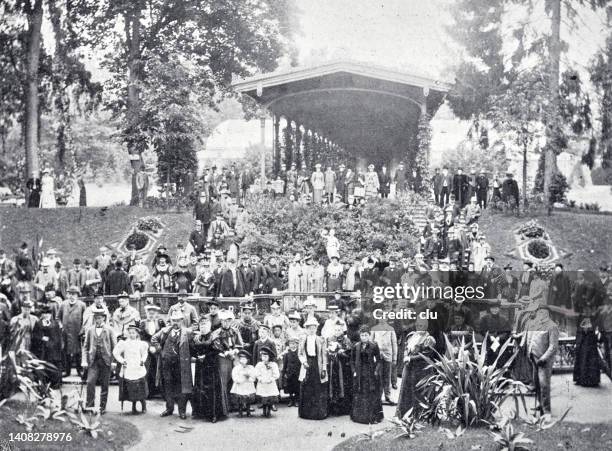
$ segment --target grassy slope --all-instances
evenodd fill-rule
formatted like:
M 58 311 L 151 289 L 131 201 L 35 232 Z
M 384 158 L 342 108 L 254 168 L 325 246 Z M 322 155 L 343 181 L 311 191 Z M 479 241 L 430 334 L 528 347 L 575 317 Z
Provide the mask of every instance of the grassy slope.
M 568 269 L 583 269 L 596 270 L 604 262 L 609 263 L 612 256 L 612 216 L 562 212 L 555 212 L 552 216 L 540 215 L 535 218 L 549 233 L 554 244 L 559 248 L 563 249 L 571 254 L 562 261 Z M 517 259 L 504 255 L 515 248 L 513 230 L 534 217 L 520 218 L 486 212 L 479 221 L 480 228 L 486 235 L 498 263 L 502 266 L 510 262 L 516 271 L 521 268 L 520 263 Z
M 44 239 L 43 250 L 53 247 L 60 251 L 62 260 L 69 263 L 76 257 L 95 257 L 100 245 L 119 241 L 140 216 L 158 216 L 167 226 L 160 241 L 167 245 L 173 255 L 179 242 L 186 243 L 192 224 L 190 212 L 176 213 L 155 212 L 134 207 L 112 207 L 103 215 L 99 208 L 74 208 L 49 210 L 0 208 L 0 245 L 10 254 L 24 241 L 32 243 L 39 233 Z M 564 261 L 570 269 L 597 269 L 602 262 L 608 262 L 612 255 L 612 216 L 574 213 L 555 212 L 553 216 L 540 215 L 536 218 L 549 232 L 554 243 L 572 254 Z M 519 218 L 486 212 L 480 220 L 480 227 L 488 237 L 498 261 L 502 265 L 508 262 L 512 263 L 515 269 L 520 269 L 517 259 L 504 255 L 514 248 L 513 230 L 531 218 Z
M 135 425 L 111 415 L 106 415 L 101 417 L 101 425 L 102 433 L 95 439 L 85 432 L 81 432 L 75 425 L 58 421 L 37 421 L 33 432 L 44 433 L 71 433 L 72 440 L 59 442 L 46 441 L 42 442 L 12 442 L 13 448 L 9 447 L 5 448 L 23 450 L 31 449 L 36 450 L 81 451 L 85 450 L 92 451 L 102 450 L 109 451 L 117 451 L 126 449 L 140 440 L 140 433 Z M 24 413 L 27 405 L 24 401 L 11 400 L 0 408 L 0 449 L 4 449 L 1 442 L 9 440 L 9 433 L 17 433 L 26 432 L 26 427 L 10 419 Z M 27 412 L 32 415 L 32 407 Z
M 444 450 L 448 451 L 461 450 L 498 450 L 499 448 L 484 428 L 467 430 L 461 437 L 450 441 L 444 433 L 428 426 L 415 438 L 410 440 L 403 438 L 393 440 L 399 433 L 399 429 L 394 428 L 390 431 L 373 440 L 360 436 L 352 437 L 336 446 L 333 451 L 375 451 Z M 564 422 L 548 430 L 539 433 L 523 424 L 517 427 L 535 442 L 532 451 L 568 450 L 612 450 L 612 424 L 588 424 L 568 423 Z
M 107 209 L 103 214 L 100 208 L 60 208 L 51 210 L 2 208 L 0 212 L 0 244 L 10 256 L 24 240 L 32 245 L 38 234 L 44 239 L 43 249 L 46 250 L 52 247 L 61 252 L 60 257 L 64 263 L 71 263 L 74 258 L 96 257 L 100 245 L 120 241 L 140 216 L 158 216 L 167 226 L 160 240 L 169 247 L 171 255 L 179 242 L 186 243 L 192 225 L 191 212 L 175 213 L 154 212 L 135 207 L 115 207 Z

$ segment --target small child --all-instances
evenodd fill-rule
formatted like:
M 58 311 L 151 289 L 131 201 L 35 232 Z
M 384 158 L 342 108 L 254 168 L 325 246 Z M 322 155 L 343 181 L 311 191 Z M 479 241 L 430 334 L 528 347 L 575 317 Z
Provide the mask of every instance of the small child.
M 301 365 L 298 355 L 298 338 L 289 338 L 288 343 L 289 348 L 285 352 L 283 356 L 282 377 L 282 386 L 285 393 L 289 395 L 289 407 L 295 406 L 296 408 L 299 404 L 299 398 L 300 387 L 299 376 Z
M 234 395 L 238 404 L 238 416 L 243 417 L 243 410 L 248 418 L 250 415 L 250 404 L 254 402 L 256 392 L 254 383 L 256 379 L 255 368 L 249 364 L 251 357 L 250 352 L 241 349 L 238 353 L 238 364 L 232 369 L 232 376 L 233 384 L 230 393 Z
M 263 417 L 270 417 L 272 407 L 278 402 L 279 392 L 276 381 L 280 376 L 278 366 L 275 361 L 275 353 L 272 348 L 265 346 L 260 349 L 260 357 L 261 361 L 255 366 L 255 373 L 257 380 L 256 396 L 258 396 L 263 407 Z
M 254 343 L 253 350 L 253 364 L 256 365 L 260 360 L 260 350 L 264 347 L 268 347 L 271 349 L 275 349 L 275 344 L 270 338 L 270 329 L 266 324 L 261 324 L 258 330 L 258 339 Z
M 274 325 L 272 328 L 273 335 L 271 339 L 275 346 L 274 350 L 277 357 L 276 362 L 279 368 L 279 372 L 282 372 L 282 358 L 286 345 L 286 340 L 284 335 L 282 325 Z M 277 383 L 279 390 L 282 388 L 280 378 Z

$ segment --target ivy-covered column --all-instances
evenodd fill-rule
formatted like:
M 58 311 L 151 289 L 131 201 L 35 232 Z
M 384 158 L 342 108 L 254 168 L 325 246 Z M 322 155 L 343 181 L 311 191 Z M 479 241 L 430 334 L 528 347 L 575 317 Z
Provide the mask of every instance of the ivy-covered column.
M 282 149 L 280 139 L 280 116 L 274 114 L 273 125 L 274 143 L 273 166 L 273 172 L 276 177 L 280 168 L 281 154 Z
M 294 145 L 293 141 L 292 122 L 291 118 L 286 118 L 287 123 L 283 131 L 283 140 L 284 158 L 282 162 L 289 168 L 293 159 L 293 153 Z
M 427 112 L 426 101 L 426 93 L 425 98 L 421 106 L 421 112 L 418 123 L 417 142 L 417 152 L 415 158 L 415 165 L 422 181 L 421 184 L 421 191 L 427 193 L 429 189 L 429 180 L 430 182 L 429 167 L 432 131 L 431 126 L 431 118 Z
M 303 161 L 302 146 L 303 136 L 302 132 L 302 128 L 300 124 L 296 122 L 295 135 L 295 147 L 294 158 L 293 163 L 295 163 L 297 168 L 301 167 L 301 162 Z

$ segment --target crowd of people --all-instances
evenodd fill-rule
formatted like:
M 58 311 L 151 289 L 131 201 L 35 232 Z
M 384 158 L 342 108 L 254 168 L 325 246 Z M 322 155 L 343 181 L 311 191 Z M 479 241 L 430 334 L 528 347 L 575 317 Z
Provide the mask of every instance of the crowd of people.
M 537 386 L 541 409 L 550 412 L 550 378 L 558 347 L 559 328 L 549 315 L 551 305 L 579 313 L 574 377 L 577 384 L 588 386 L 598 385 L 602 365 L 597 352 L 598 340 L 606 346 L 608 370 L 612 345 L 611 269 L 603 265 L 598 277 L 581 271 L 574 281 L 559 263 L 548 281 L 543 270 L 526 261 L 518 272 L 508 265 L 499 268 L 484 235 L 479 231 L 478 219 L 487 205 L 488 179 L 481 173 L 473 184 L 460 170 L 451 178 L 446 169 L 435 174 L 430 185 L 437 201 L 427 208 L 427 222 L 420 239 L 420 249 L 415 255 L 387 253 L 381 248 L 348 261 L 342 258 L 342 244 L 331 229 L 322 234 L 327 254 L 320 257 L 297 254 L 286 264 L 273 257 L 263 263 L 258 255 L 244 255 L 224 239 L 249 218 L 244 208 L 244 192 L 251 179 L 232 170 L 205 172 L 194 209 L 194 228 L 186 245 L 179 245 L 173 257 L 165 246 L 158 247 L 149 264 L 134 247 L 121 257 L 103 246 L 96 258 L 76 259 L 67 271 L 53 248 L 35 262 L 25 242 L 13 260 L 0 250 L 0 345 L 9 350 L 25 349 L 58 368 L 49 374 L 49 382 L 55 387 L 75 369 L 87 382 L 87 407 L 94 407 L 96 381 L 101 381 L 100 411 L 106 410 L 109 380 L 113 374 L 119 379 L 119 400 L 132 402 L 133 412 L 146 411 L 146 399 L 163 394 L 167 404 L 162 416 L 172 415 L 176 403 L 180 417 L 185 419 L 187 402 L 191 402 L 193 415 L 215 422 L 235 410 L 239 416 L 250 416 L 258 404 L 266 417 L 273 415 L 283 393 L 302 419 L 323 419 L 330 415 L 349 415 L 353 421 L 370 424 L 382 421 L 382 402 L 394 405 L 390 391 L 397 388 L 398 365 L 403 365 L 397 414 L 402 415 L 421 401 L 416 384 L 429 372 L 422 355 L 438 356 L 446 352 L 445 335 L 454 342 L 489 339 L 488 363 L 496 362 L 500 342 L 514 336 L 519 354 L 512 369 L 514 377 Z M 473 305 L 441 299 L 414 299 L 414 310 L 436 312 L 435 318 L 408 320 L 371 319 L 369 307 L 376 286 L 406 285 L 483 287 L 487 302 Z M 313 202 L 347 201 L 360 193 L 336 183 L 350 172 L 341 166 L 334 176 L 334 188 L 326 189 L 326 169 L 301 178 L 293 166 L 287 173 L 282 195 L 292 196 L 294 191 L 311 190 Z M 151 291 L 178 297 L 165 316 L 158 304 L 146 302 L 144 319 L 129 299 Z M 252 298 L 253 294 L 304 293 L 291 303 L 274 301 L 264 316 Z M 365 198 L 390 194 L 382 187 L 380 174 L 371 166 L 365 174 Z M 396 192 L 415 188 L 417 177 L 399 166 L 393 178 Z M 504 183 L 493 182 L 493 195 L 515 197 L 511 176 Z M 223 298 L 242 298 L 239 309 L 224 308 Z M 188 302 L 194 293 L 207 299 L 198 309 Z M 119 306 L 111 313 L 104 296 L 115 296 Z M 507 302 L 522 306 L 508 316 Z M 389 310 L 399 307 L 400 299 L 386 302 Z M 322 292 L 334 297 L 326 302 Z

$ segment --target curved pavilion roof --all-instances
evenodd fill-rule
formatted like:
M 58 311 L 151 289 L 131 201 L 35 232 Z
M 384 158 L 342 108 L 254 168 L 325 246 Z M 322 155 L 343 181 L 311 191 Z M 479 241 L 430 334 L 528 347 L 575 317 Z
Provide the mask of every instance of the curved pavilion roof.
M 432 117 L 443 102 L 445 94 L 452 88 L 450 84 L 406 71 L 391 70 L 369 64 L 346 61 L 337 61 L 315 66 L 263 74 L 235 82 L 234 89 L 253 98 L 262 106 L 275 115 L 282 116 L 318 133 L 346 149 L 365 156 L 375 151 L 391 156 L 404 154 L 408 148 L 415 145 L 418 121 L 424 105 Z

